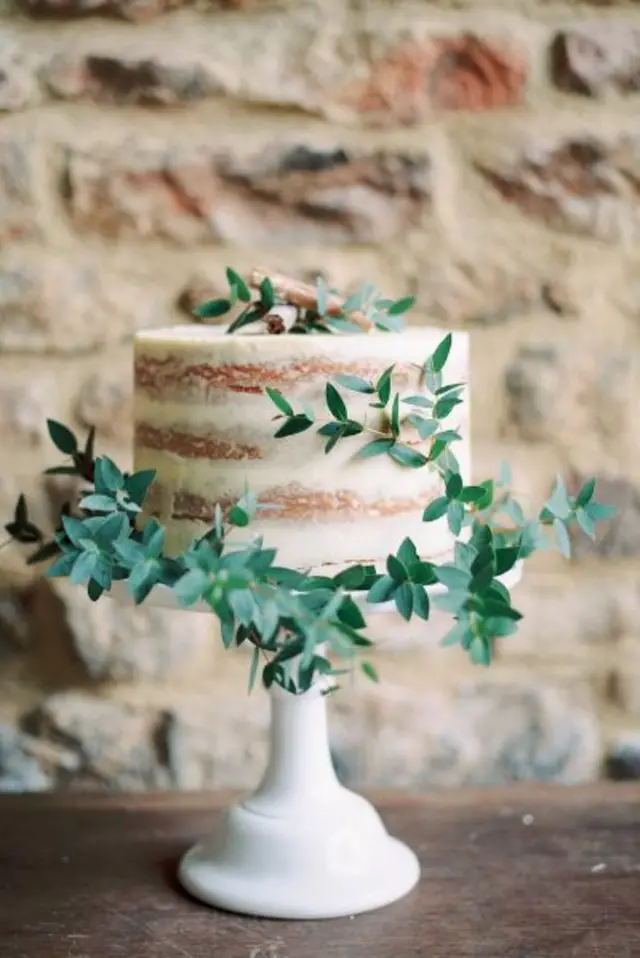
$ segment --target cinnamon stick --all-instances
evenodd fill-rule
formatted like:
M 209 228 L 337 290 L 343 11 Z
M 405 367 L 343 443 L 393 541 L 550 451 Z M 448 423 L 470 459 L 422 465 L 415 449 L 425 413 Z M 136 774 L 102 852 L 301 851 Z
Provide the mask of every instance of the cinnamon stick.
M 258 289 L 260 284 L 265 278 L 269 279 L 277 296 L 286 302 L 302 308 L 317 310 L 317 292 L 314 286 L 278 273 L 271 273 L 262 268 L 255 268 L 252 272 L 249 284 Z M 368 332 L 374 329 L 374 323 L 361 311 L 349 312 L 349 320 L 360 326 L 363 330 Z M 345 299 L 334 295 L 329 295 L 327 303 L 327 315 L 337 315 L 341 312 Z

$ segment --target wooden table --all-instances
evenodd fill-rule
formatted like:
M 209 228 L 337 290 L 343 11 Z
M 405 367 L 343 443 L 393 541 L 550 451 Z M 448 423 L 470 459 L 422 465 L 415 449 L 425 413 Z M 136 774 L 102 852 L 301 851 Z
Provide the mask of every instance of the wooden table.
M 229 795 L 111 795 L 7 796 L 0 798 L 0 955 L 5 958 L 422 958 L 635 958 L 640 955 L 640 786 L 605 785 L 580 789 L 529 787 L 481 791 L 440 792 L 426 797 L 374 795 L 391 830 L 418 850 L 425 870 L 420 886 L 407 898 L 380 911 L 350 919 L 299 923 L 248 919 L 211 910 L 188 899 L 176 885 L 175 872 L 178 856 L 211 827 L 218 807 L 229 800 Z

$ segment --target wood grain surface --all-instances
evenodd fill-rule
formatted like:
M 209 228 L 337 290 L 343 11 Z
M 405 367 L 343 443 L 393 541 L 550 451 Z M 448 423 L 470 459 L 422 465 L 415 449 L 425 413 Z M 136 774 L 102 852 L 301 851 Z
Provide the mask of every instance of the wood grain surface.
M 417 848 L 425 871 L 417 889 L 403 901 L 364 916 L 320 922 L 287 922 L 245 918 L 206 908 L 184 896 L 175 881 L 176 862 L 187 847 L 208 831 L 229 795 L 75 795 L 7 796 L 0 798 L 0 957 L 5 958 L 419 958 L 640 958 L 640 786 L 603 785 L 585 788 L 515 786 L 509 789 L 438 792 L 425 797 L 373 794 L 391 831 Z

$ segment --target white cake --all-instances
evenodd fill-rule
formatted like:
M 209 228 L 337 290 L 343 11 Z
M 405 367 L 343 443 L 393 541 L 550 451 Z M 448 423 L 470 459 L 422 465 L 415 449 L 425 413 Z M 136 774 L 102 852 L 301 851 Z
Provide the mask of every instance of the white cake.
M 424 557 L 441 559 L 451 552 L 452 540 L 445 518 L 425 525 L 421 518 L 425 505 L 442 492 L 442 481 L 432 468 L 408 468 L 385 455 L 359 460 L 354 454 L 374 436 L 364 434 L 343 440 L 327 455 L 315 428 L 288 438 L 274 439 L 276 409 L 263 390 L 268 386 L 280 390 L 299 412 L 301 403 L 310 403 L 321 420 L 329 417 L 324 402 L 325 383 L 335 375 L 348 373 L 374 380 L 392 363 L 396 363 L 396 386 L 405 395 L 420 392 L 421 374 L 418 367 L 442 340 L 443 330 L 416 327 L 402 333 L 227 335 L 223 328 L 192 325 L 140 332 L 135 341 L 135 468 L 157 470 L 146 509 L 167 527 L 167 553 L 176 554 L 211 525 L 216 502 L 228 509 L 248 488 L 271 508 L 259 512 L 250 531 L 264 535 L 265 545 L 279 549 L 277 563 L 301 568 L 383 561 L 407 535 L 412 537 Z M 457 428 L 463 437 L 453 448 L 467 482 L 470 465 L 468 399 L 446 419 L 446 427 Z M 386 428 L 380 411 L 368 407 L 372 397 L 339 388 L 352 417 L 376 429 Z M 468 382 L 468 337 L 456 333 L 445 371 L 445 382 Z M 427 453 L 431 440 L 421 441 L 414 428 L 407 424 L 402 435 L 413 447 Z M 404 416 L 413 410 L 403 405 Z

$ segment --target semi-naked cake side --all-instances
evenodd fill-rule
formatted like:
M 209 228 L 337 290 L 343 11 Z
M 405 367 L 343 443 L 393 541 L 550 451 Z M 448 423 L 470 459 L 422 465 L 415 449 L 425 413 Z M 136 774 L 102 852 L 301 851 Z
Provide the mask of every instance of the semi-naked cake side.
M 366 423 L 370 432 L 340 441 L 328 455 L 315 428 L 288 438 L 275 439 L 277 411 L 265 393 L 265 387 L 277 388 L 301 411 L 301 403 L 311 404 L 320 421 L 330 418 L 324 400 L 325 384 L 338 374 L 351 374 L 375 381 L 386 368 L 395 363 L 394 384 L 404 396 L 421 391 L 421 364 L 433 351 L 444 335 L 440 329 L 412 328 L 402 333 L 283 335 L 227 335 L 222 327 L 179 326 L 140 333 L 135 338 L 135 468 L 157 470 L 146 508 L 160 519 L 167 529 L 166 552 L 177 554 L 211 525 L 216 502 L 226 509 L 249 489 L 269 508 L 259 510 L 250 533 L 264 535 L 265 544 L 278 549 L 278 563 L 300 568 L 382 561 L 407 535 L 412 537 L 424 557 L 441 559 L 451 551 L 453 540 L 445 519 L 426 524 L 421 521 L 423 507 L 442 492 L 442 479 L 428 467 L 415 469 L 398 464 L 387 455 L 360 460 L 355 453 L 386 426 L 383 412 L 370 408 L 371 397 L 340 388 L 352 418 Z M 457 428 L 463 438 L 453 446 L 465 482 L 469 479 L 470 463 L 468 395 L 446 420 L 446 427 Z M 444 382 L 468 382 L 468 336 L 463 333 L 454 334 Z M 412 425 L 403 422 L 401 439 L 422 452 L 428 450 L 430 440 L 422 441 Z M 246 541 L 248 530 L 238 530 L 237 536 Z M 403 417 L 413 410 L 403 405 Z

